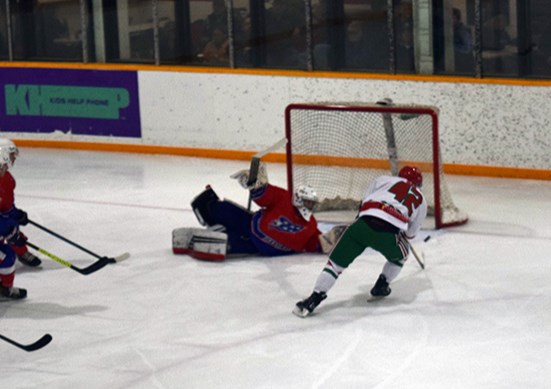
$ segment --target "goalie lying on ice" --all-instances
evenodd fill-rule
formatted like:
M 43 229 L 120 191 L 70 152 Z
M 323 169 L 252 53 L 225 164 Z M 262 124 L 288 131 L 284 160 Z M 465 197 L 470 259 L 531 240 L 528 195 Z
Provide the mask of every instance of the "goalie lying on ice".
M 258 211 L 252 212 L 230 200 L 221 200 L 210 186 L 192 201 L 191 206 L 200 223 L 207 228 L 180 228 L 173 230 L 173 253 L 178 254 L 187 254 L 195 258 L 207 260 L 224 260 L 226 255 L 237 256 L 253 255 L 276 256 L 305 252 L 314 253 L 329 252 L 344 230 L 343 226 L 337 226 L 325 234 L 321 234 L 316 220 L 312 213 L 319 198 L 310 186 L 300 185 L 291 196 L 287 190 L 268 183 L 265 166 L 261 163 L 257 180 L 249 185 L 249 170 L 243 170 L 231 175 L 246 189 L 250 190 L 252 200 L 261 207 Z

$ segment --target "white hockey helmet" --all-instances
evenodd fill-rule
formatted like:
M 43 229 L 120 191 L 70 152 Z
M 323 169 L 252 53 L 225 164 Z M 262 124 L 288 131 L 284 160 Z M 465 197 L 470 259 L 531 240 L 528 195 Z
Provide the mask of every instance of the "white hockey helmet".
M 0 165 L 6 165 L 8 169 L 12 167 L 19 153 L 17 146 L 10 140 L 5 138 L 0 138 Z
M 314 207 L 319 201 L 317 194 L 313 188 L 307 185 L 300 185 L 294 190 L 293 197 L 293 204 L 298 210 L 303 218 L 307 221 L 309 221 L 313 212 Z

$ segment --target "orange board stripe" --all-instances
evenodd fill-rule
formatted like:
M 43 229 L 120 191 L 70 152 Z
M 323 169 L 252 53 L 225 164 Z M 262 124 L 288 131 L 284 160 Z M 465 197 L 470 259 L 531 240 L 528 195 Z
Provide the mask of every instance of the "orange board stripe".
M 0 68 L 45 68 L 68 69 L 109 70 L 140 71 L 176 72 L 185 73 L 224 74 L 292 77 L 311 78 L 356 79 L 367 79 L 389 81 L 408 81 L 444 83 L 461 83 L 497 85 L 532 86 L 547 87 L 551 86 L 551 80 L 545 79 L 485 78 L 480 78 L 461 76 L 437 75 L 403 74 L 373 73 L 363 72 L 341 72 L 294 70 L 270 69 L 214 67 L 174 65 L 134 64 L 63 62 L 40 62 L 14 61 L 12 62 L 0 62 Z
M 20 147 L 30 147 L 64 149 L 113 152 L 172 155 L 179 156 L 237 160 L 249 160 L 257 151 L 248 151 L 225 149 L 215 149 L 133 144 L 105 143 L 74 141 L 56 141 L 46 140 L 12 139 Z M 551 180 L 551 170 L 524 168 L 491 166 L 456 164 L 444 164 L 444 173 L 458 175 L 547 180 Z M 312 155 L 299 155 L 294 157 L 295 163 L 316 164 L 326 166 L 357 167 L 388 169 L 388 161 L 383 160 Z M 268 162 L 284 163 L 286 159 L 285 153 L 271 153 L 262 158 Z M 419 166 L 421 170 L 426 171 L 431 170 L 431 163 L 410 162 Z

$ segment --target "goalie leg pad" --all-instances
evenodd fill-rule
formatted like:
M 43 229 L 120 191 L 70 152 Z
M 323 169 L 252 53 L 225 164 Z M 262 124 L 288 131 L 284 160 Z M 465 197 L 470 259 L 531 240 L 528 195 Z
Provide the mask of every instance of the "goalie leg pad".
M 212 261 L 223 261 L 226 257 L 228 236 L 225 233 L 208 230 L 204 230 L 198 233 L 194 233 L 191 239 L 190 246 L 191 250 L 189 255 L 197 259 Z
M 198 259 L 216 261 L 220 261 L 225 259 L 227 250 L 227 245 L 228 237 L 226 233 L 200 228 L 179 228 L 172 231 L 173 254 L 185 254 Z
M 191 250 L 191 242 L 192 238 L 195 234 L 199 234 L 205 231 L 203 228 L 179 228 L 172 231 L 172 246 L 174 254 L 190 254 Z
M 212 203 L 219 200 L 219 198 L 212 188 L 208 185 L 204 191 L 197 196 L 192 200 L 191 205 L 192 209 L 198 220 L 200 224 L 206 226 L 210 226 L 216 224 L 215 220 L 212 214 Z

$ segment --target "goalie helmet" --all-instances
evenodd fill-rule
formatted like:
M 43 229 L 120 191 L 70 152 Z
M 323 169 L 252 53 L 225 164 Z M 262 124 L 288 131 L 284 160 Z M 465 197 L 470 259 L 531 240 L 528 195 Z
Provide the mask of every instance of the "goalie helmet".
M 6 165 L 8 169 L 12 167 L 19 153 L 18 149 L 12 141 L 4 138 L 0 138 L 0 165 Z
M 423 178 L 421 172 L 418 168 L 410 166 L 404 166 L 399 172 L 398 176 L 407 180 L 418 187 L 422 187 Z
M 305 185 L 299 185 L 295 190 L 293 196 L 293 204 L 298 210 L 303 218 L 307 221 L 309 221 L 313 212 L 314 207 L 319 201 L 317 194 L 313 188 L 309 186 Z

